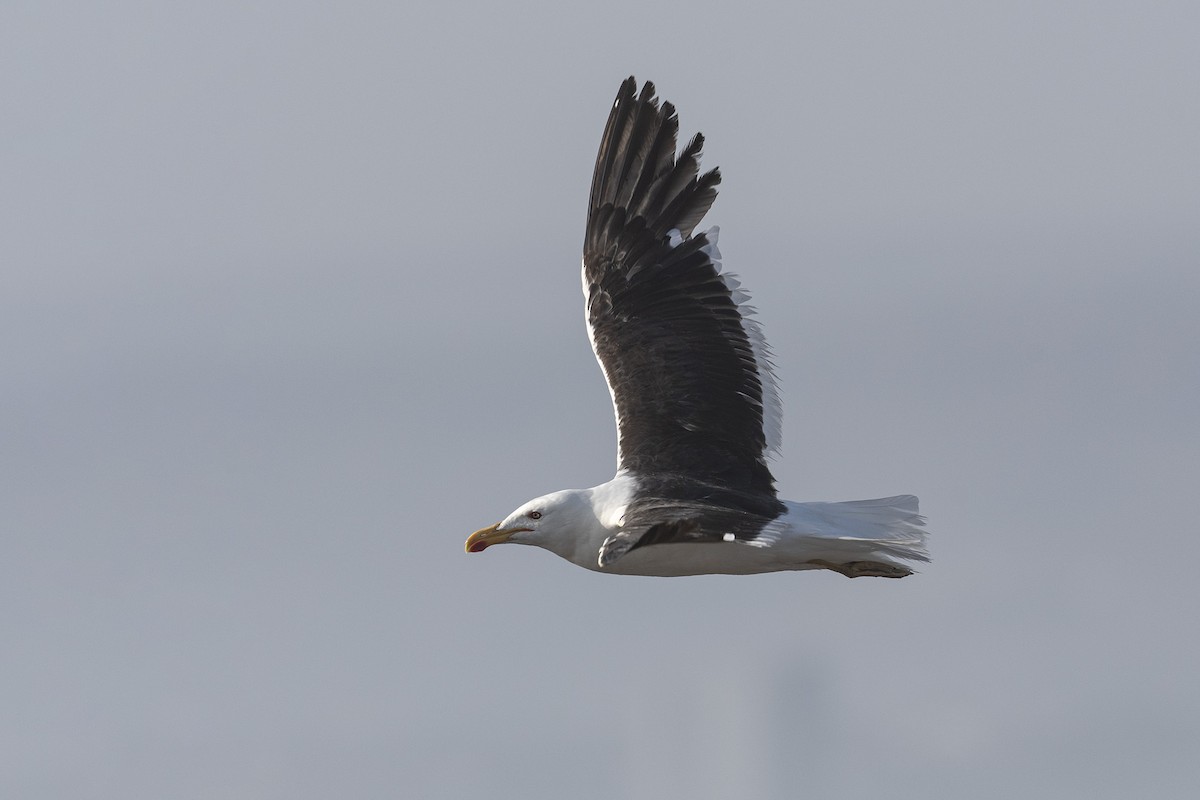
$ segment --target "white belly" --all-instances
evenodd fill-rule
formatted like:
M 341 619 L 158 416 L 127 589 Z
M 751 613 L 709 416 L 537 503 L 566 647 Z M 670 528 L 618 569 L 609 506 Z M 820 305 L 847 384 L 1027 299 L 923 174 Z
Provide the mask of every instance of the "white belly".
M 601 571 L 617 574 L 673 577 L 706 574 L 742 574 L 827 568 L 851 575 L 887 575 L 894 578 L 912 571 L 905 561 L 926 561 L 922 523 L 914 496 L 896 497 L 838 503 L 787 503 L 788 512 L 773 522 L 755 544 L 738 541 L 703 543 L 672 543 L 635 548 Z M 847 570 L 839 569 L 840 565 L 861 565 Z

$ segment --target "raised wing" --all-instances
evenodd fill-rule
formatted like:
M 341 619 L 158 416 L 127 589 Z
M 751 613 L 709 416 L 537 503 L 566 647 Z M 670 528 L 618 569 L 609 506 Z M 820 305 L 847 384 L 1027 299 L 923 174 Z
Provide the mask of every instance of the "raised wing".
M 610 114 L 598 154 L 590 197 L 584 248 L 583 279 L 590 338 L 612 394 L 618 429 L 618 467 L 635 473 L 675 475 L 736 490 L 774 497 L 774 481 L 766 462 L 766 452 L 779 449 L 779 402 L 765 341 L 734 278 L 721 274 L 715 230 L 692 234 L 715 199 L 719 170 L 698 174 L 703 137 L 698 133 L 676 158 L 678 119 L 671 103 L 660 104 L 650 81 L 639 92 L 632 76 L 621 87 Z

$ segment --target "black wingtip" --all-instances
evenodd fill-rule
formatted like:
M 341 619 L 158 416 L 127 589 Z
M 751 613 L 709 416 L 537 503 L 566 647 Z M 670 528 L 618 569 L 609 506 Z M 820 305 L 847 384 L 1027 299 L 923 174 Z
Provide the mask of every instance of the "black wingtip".
M 660 104 L 653 81 L 645 80 L 639 92 L 635 75 L 630 75 L 622 83 L 610 112 L 597 156 L 588 212 L 589 242 L 596 239 L 591 230 L 594 221 L 621 217 L 627 224 L 640 219 L 647 230 L 657 237 L 665 237 L 671 229 L 679 229 L 686 238 L 707 212 L 715 198 L 720 175 L 716 169 L 700 176 L 699 165 L 705 137 L 697 132 L 677 156 L 678 118 L 673 104 L 664 101 Z M 610 211 L 601 213 L 607 205 Z
M 637 81 L 635 76 L 631 75 L 622 82 L 614 102 L 614 106 L 623 102 L 630 102 L 634 100 L 637 95 Z M 648 83 L 653 92 L 653 85 Z

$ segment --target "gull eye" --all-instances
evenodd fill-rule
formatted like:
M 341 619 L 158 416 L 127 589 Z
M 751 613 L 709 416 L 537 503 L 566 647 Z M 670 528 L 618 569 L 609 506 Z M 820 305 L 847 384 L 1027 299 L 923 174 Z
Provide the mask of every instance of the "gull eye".
M 527 516 L 531 519 L 536 520 L 542 518 L 542 512 L 536 510 L 529 512 Z

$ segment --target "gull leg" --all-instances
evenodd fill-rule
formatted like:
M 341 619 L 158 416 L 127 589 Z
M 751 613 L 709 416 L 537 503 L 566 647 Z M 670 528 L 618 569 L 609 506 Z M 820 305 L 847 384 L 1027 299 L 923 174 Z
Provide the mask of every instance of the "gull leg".
M 870 561 L 853 561 L 840 564 L 818 559 L 807 562 L 814 565 L 840 573 L 850 578 L 861 577 L 877 577 L 900 578 L 912 574 L 910 569 L 896 565 Z

